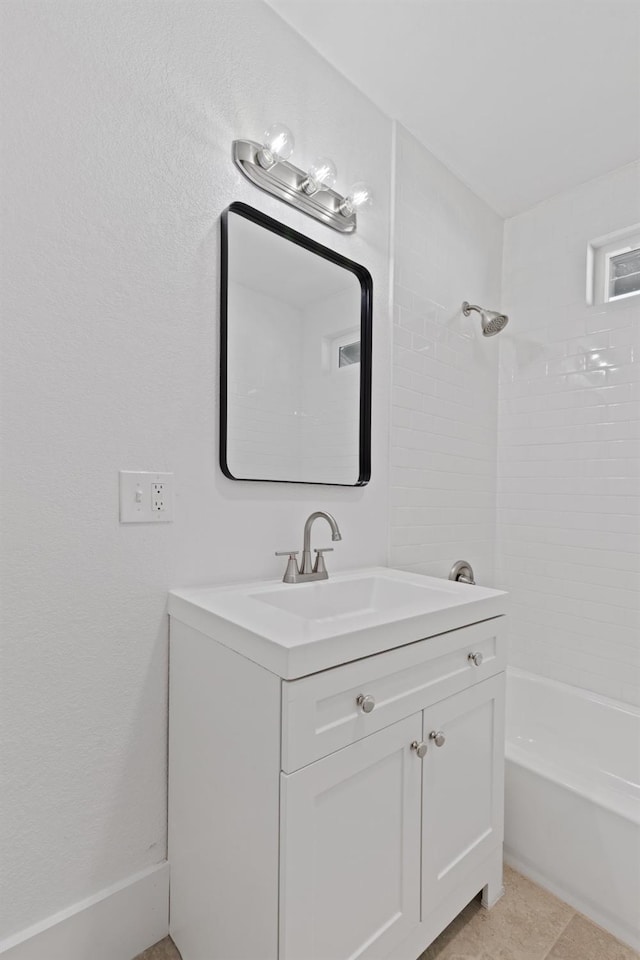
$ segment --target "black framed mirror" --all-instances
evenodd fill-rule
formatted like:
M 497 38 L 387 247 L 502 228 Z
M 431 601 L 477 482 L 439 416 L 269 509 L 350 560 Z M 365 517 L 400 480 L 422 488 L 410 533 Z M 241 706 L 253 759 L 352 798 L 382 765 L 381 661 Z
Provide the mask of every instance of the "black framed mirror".
M 367 269 L 245 204 L 234 203 L 221 215 L 221 275 L 220 466 L 229 479 L 361 486 L 369 482 L 371 466 L 372 278 Z

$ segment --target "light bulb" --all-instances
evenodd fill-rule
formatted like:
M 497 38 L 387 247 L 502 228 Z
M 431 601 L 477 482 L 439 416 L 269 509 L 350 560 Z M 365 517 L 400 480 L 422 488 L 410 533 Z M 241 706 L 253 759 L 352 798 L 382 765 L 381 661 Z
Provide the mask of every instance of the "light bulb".
M 336 167 L 334 163 L 330 158 L 324 157 L 318 157 L 309 168 L 308 176 L 300 186 L 308 195 L 313 195 L 323 186 L 327 189 L 332 189 L 336 181 L 337 173 Z
M 292 132 L 284 124 L 274 123 L 265 132 L 263 136 L 263 148 L 257 153 L 258 161 L 263 168 L 269 169 L 280 161 L 285 161 L 292 155 L 295 142 Z
M 351 186 L 345 199 L 340 207 L 340 211 L 343 215 L 348 216 L 352 214 L 356 208 L 363 206 L 370 206 L 373 202 L 373 193 L 365 182 L 357 182 Z

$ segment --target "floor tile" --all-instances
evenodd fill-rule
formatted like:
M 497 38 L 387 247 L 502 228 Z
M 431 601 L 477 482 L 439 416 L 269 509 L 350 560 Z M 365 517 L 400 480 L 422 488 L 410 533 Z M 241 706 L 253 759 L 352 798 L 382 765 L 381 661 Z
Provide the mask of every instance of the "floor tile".
M 143 953 L 134 959 L 136 960 L 181 960 L 179 952 L 169 937 L 149 948 Z
M 511 869 L 505 868 L 505 896 L 488 912 L 475 901 L 464 910 L 423 955 L 421 960 L 545 960 L 551 948 L 575 914 L 574 910 Z
M 576 915 L 571 921 L 557 942 L 548 955 L 548 960 L 640 960 L 640 954 L 616 940 L 613 936 L 595 925 L 581 915 Z

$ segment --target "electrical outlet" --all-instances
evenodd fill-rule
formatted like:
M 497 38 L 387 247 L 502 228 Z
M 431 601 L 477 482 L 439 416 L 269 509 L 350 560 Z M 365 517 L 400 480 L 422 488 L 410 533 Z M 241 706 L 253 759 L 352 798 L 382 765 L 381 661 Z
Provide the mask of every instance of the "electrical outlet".
M 169 522 L 173 521 L 173 481 L 174 477 L 172 473 L 141 472 L 119 471 L 120 523 L 146 523 Z
M 151 508 L 154 513 L 162 512 L 166 512 L 165 489 L 165 483 L 156 481 L 151 484 Z

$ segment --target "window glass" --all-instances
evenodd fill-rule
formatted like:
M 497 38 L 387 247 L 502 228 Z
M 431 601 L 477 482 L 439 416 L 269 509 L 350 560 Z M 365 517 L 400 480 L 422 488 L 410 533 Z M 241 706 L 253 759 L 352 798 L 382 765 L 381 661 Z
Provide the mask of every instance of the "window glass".
M 339 347 L 338 367 L 342 367 L 360 363 L 360 341 L 356 341 Z
M 609 300 L 640 292 L 640 248 L 636 248 L 611 256 L 609 262 Z

